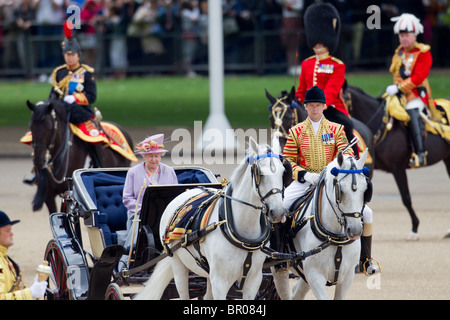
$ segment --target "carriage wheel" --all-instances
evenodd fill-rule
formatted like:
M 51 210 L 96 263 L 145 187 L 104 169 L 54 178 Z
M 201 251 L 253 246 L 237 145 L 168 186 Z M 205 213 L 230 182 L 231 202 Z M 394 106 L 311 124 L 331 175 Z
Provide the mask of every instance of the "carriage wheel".
M 120 288 L 116 283 L 110 283 L 107 288 L 105 296 L 105 300 L 123 300 L 124 298 L 124 297 Z
M 58 243 L 58 242 L 53 239 L 48 244 L 45 253 L 45 260 L 49 262 L 49 266 L 51 267 L 51 272 L 48 285 L 50 290 L 53 292 L 54 298 L 56 300 L 72 300 L 74 297 L 73 291 L 68 287 L 68 271 L 67 273 L 68 266 L 66 260 Z

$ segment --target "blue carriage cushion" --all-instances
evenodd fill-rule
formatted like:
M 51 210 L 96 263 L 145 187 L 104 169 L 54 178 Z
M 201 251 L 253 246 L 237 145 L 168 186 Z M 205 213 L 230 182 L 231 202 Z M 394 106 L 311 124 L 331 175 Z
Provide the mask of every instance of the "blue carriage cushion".
M 106 245 L 117 244 L 117 236 L 116 232 L 120 230 L 126 230 L 127 216 L 127 210 L 122 201 L 123 185 L 113 185 L 111 186 L 99 186 L 95 187 L 95 195 L 97 204 L 97 208 L 99 212 L 98 219 L 99 226 L 103 231 Z
M 179 184 L 204 183 L 209 183 L 211 182 L 208 177 L 203 171 L 196 169 L 187 169 L 185 170 L 176 170 L 177 179 Z

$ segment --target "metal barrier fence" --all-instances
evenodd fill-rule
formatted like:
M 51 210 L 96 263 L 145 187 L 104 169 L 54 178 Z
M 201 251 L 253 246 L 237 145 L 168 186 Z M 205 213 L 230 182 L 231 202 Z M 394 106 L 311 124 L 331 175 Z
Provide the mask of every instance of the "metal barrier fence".
M 118 51 L 126 49 L 126 74 L 175 74 L 180 75 L 186 73 L 186 59 L 183 48 L 188 40 L 183 39 L 181 31 L 156 35 L 136 36 L 119 35 L 108 33 L 96 33 L 94 46 L 90 49 L 83 48 L 82 61 L 94 67 L 98 77 L 111 75 L 118 71 L 112 60 Z M 64 64 L 61 47 L 63 37 L 62 33 L 55 35 L 41 35 L 29 31 L 21 33 L 9 33 L 0 38 L 0 78 L 11 77 L 32 78 L 43 74 L 48 76 L 57 65 Z M 259 74 L 285 74 L 287 70 L 286 53 L 281 41 L 281 29 L 258 29 L 224 36 L 225 66 L 226 74 L 238 73 Z M 348 70 L 355 68 L 366 69 L 382 69 L 387 70 L 393 53 L 399 41 L 392 31 L 392 26 L 387 25 L 373 31 L 363 27 L 363 37 L 359 48 L 352 46 L 352 39 L 343 34 L 337 51 L 334 55 L 346 63 Z M 191 43 L 195 51 L 192 61 L 192 69 L 195 73 L 206 74 L 208 69 L 208 55 L 207 42 L 204 37 L 199 36 Z M 306 45 L 304 34 L 296 34 L 299 44 L 298 64 L 313 53 Z M 279 25 L 281 17 L 270 17 L 275 25 Z M 83 46 L 83 34 L 77 36 Z M 448 44 L 444 43 L 446 47 L 444 54 L 448 51 Z M 122 48 L 116 46 L 122 42 Z

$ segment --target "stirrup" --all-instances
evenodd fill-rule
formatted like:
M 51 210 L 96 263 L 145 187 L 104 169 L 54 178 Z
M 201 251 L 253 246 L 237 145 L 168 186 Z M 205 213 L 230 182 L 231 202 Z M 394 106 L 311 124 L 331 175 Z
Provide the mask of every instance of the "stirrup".
M 427 151 L 422 153 L 423 162 L 421 164 L 419 160 L 419 156 L 417 153 L 413 152 L 409 161 L 409 165 L 412 169 L 413 168 L 423 167 L 427 165 L 427 163 L 426 158 L 428 153 Z
M 372 257 L 370 259 L 368 258 L 362 263 L 363 267 L 363 272 L 366 276 L 370 276 L 374 274 L 381 273 L 381 266 L 378 260 L 377 260 Z M 376 265 L 372 264 L 372 260 L 373 261 L 377 264 Z M 367 270 L 366 268 L 366 264 L 368 264 Z

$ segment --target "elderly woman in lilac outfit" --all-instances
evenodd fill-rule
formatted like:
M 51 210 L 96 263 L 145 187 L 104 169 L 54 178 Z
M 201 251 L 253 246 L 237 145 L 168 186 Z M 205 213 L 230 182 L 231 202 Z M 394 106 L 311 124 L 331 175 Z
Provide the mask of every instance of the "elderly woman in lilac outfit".
M 139 200 L 139 204 L 137 204 L 138 196 L 143 186 L 170 184 L 178 184 L 177 178 L 174 169 L 167 165 L 161 163 L 161 158 L 167 151 L 164 147 L 163 143 L 164 137 L 163 133 L 148 137 L 136 145 L 135 153 L 143 155 L 144 162 L 139 164 L 128 170 L 123 192 L 123 202 L 127 210 L 129 218 L 134 216 L 135 210 L 139 215 L 141 208 L 143 195 Z
M 136 211 L 139 218 L 142 204 L 143 192 L 138 202 L 138 198 L 142 188 L 151 185 L 179 184 L 174 169 L 167 165 L 161 163 L 161 158 L 168 150 L 164 149 L 163 143 L 164 139 L 164 134 L 159 134 L 148 137 L 136 145 L 135 154 L 141 154 L 144 160 L 143 162 L 129 169 L 126 178 L 123 191 L 123 202 L 127 210 L 128 219 L 127 222 L 127 233 L 124 246 L 126 249 L 130 246 L 132 241 L 136 244 L 138 223 L 135 224 L 135 235 L 133 240 L 133 220 Z M 124 263 L 119 267 L 125 267 L 128 256 L 123 256 L 121 260 Z

